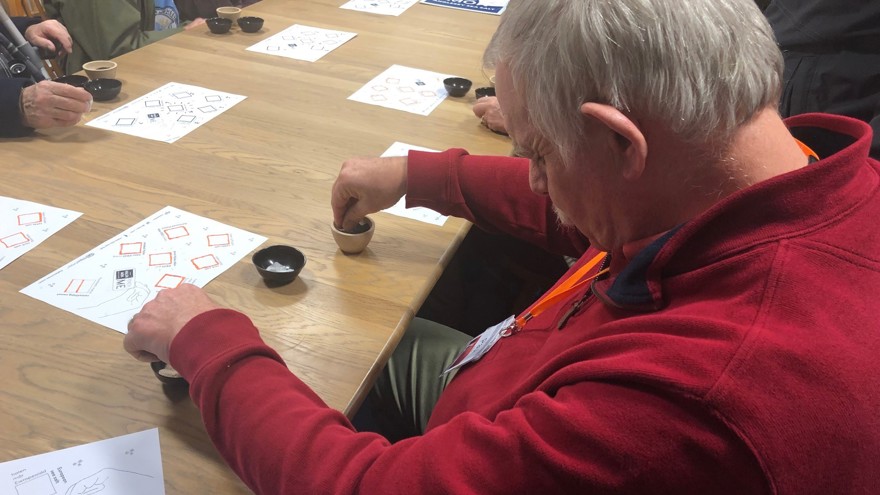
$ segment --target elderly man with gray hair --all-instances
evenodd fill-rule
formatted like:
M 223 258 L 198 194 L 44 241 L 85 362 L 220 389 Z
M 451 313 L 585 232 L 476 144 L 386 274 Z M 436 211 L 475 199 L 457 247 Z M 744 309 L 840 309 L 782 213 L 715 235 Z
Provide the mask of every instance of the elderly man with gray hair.
M 452 330 L 417 319 L 408 330 L 365 407 L 382 435 L 354 428 L 342 414 L 326 407 L 262 340 L 246 316 L 218 305 L 192 285 L 162 292 L 131 323 L 124 347 L 138 358 L 167 360 L 188 379 L 210 435 L 228 463 L 256 493 L 555 493 L 870 494 L 880 486 L 880 377 L 880 229 L 880 164 L 867 157 L 872 134 L 865 122 L 816 113 L 783 121 L 777 112 L 782 62 L 770 28 L 753 0 L 512 0 L 484 57 L 496 69 L 498 98 L 520 158 L 471 156 L 459 148 L 440 153 L 411 152 L 407 158 L 347 160 L 332 189 L 334 220 L 343 227 L 394 203 L 405 192 L 409 206 L 426 206 L 580 259 L 559 283 L 524 312 L 494 326 L 473 342 Z

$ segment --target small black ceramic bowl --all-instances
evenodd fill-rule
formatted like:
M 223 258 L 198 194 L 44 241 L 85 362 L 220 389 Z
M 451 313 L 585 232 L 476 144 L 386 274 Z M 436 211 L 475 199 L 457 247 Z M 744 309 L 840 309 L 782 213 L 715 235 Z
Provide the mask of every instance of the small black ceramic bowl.
M 244 17 L 240 17 L 237 22 L 242 31 L 248 33 L 254 33 L 259 31 L 263 27 L 264 20 L 259 17 L 248 16 Z
M 175 370 L 162 361 L 155 361 L 150 363 L 152 369 L 156 377 L 163 383 L 171 385 L 183 385 L 187 384 L 186 380 Z
M 292 282 L 298 275 L 304 266 L 306 261 L 304 254 L 294 247 L 285 245 L 275 245 L 263 249 L 255 253 L 252 257 L 252 261 L 261 276 L 266 284 L 272 286 L 277 286 L 286 284 Z
M 84 87 L 85 83 L 89 81 L 88 77 L 80 75 L 67 75 L 56 78 L 52 81 L 62 83 L 77 87 Z
M 492 97 L 496 96 L 495 87 L 482 87 L 474 90 L 476 99 L 478 99 L 491 96 Z
M 445 78 L 443 82 L 446 90 L 450 96 L 457 97 L 465 96 L 472 86 L 472 82 L 468 79 L 456 77 Z
M 114 79 L 105 79 L 97 79 L 86 82 L 83 87 L 92 95 L 95 101 L 105 101 L 113 99 L 120 93 L 122 85 L 121 81 Z
M 207 18 L 205 22 L 208 26 L 210 31 L 215 34 L 223 34 L 229 32 L 232 25 L 232 19 L 217 17 Z

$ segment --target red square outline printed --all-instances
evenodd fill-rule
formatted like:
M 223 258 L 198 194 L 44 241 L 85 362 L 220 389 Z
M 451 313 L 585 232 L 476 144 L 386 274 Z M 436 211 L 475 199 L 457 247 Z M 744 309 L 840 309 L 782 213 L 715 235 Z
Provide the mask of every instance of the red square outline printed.
M 34 213 L 29 213 L 18 215 L 18 225 L 22 226 L 27 225 L 33 225 L 42 224 L 44 221 L 43 212 L 36 212 Z
M 189 236 L 189 233 L 185 226 L 178 226 L 165 229 L 162 230 L 168 240 L 171 240 Z
M 199 270 L 211 268 L 219 266 L 220 262 L 213 254 L 208 254 L 191 259 L 192 264 Z
M 159 288 L 175 288 L 185 281 L 185 277 L 181 276 L 168 274 L 164 274 L 161 279 L 157 282 L 155 286 Z
M 149 256 L 149 266 L 161 266 L 168 265 L 172 264 L 173 260 L 173 252 L 163 252 L 161 253 L 151 253 Z
M 21 232 L 14 234 L 10 235 L 1 239 L 0 240 L 5 247 L 9 248 L 25 244 L 31 241 L 31 239 Z
M 218 247 L 227 246 L 231 244 L 231 239 L 229 233 L 225 234 L 212 234 L 207 236 L 208 241 L 208 245 L 214 247 Z
M 120 247 L 119 252 L 120 255 L 138 255 L 143 254 L 143 248 L 144 250 L 143 242 L 135 242 L 131 243 L 120 243 Z

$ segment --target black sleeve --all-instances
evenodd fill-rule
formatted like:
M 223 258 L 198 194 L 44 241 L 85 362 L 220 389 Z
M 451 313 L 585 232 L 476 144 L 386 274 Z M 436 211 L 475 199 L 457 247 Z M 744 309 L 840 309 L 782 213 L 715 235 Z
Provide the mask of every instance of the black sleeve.
M 32 84 L 30 80 L 18 78 L 0 78 L 0 137 L 5 138 L 26 136 L 32 132 L 33 128 L 24 126 L 21 122 L 21 117 L 19 101 L 22 89 L 27 85 Z

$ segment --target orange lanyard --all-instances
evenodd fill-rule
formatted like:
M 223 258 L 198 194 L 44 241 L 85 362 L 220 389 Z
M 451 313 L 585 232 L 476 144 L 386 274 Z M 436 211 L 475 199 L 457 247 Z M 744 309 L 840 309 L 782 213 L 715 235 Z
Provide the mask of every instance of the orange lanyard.
M 608 272 L 609 268 L 602 269 L 590 277 L 582 278 L 606 257 L 607 252 L 600 252 L 552 290 L 530 306 L 526 311 L 516 318 L 514 322 L 502 335 L 506 336 L 519 331 L 529 321 L 571 294 L 593 280 Z M 799 140 L 794 139 L 806 156 L 819 160 L 818 155 L 809 147 Z
M 544 312 L 547 308 L 551 307 L 574 292 L 582 287 L 587 283 L 608 272 L 608 267 L 587 278 L 583 278 L 588 272 L 605 259 L 607 252 L 601 252 L 588 262 L 582 266 L 570 276 L 548 293 L 534 303 L 516 319 L 511 330 L 515 329 L 517 330 L 522 329 L 525 323 Z
M 812 158 L 818 161 L 819 157 L 815 151 L 811 149 L 811 148 L 801 141 L 795 138 L 796 143 L 797 143 L 801 150 L 808 158 Z

